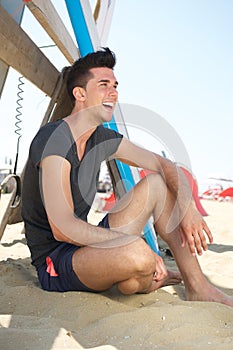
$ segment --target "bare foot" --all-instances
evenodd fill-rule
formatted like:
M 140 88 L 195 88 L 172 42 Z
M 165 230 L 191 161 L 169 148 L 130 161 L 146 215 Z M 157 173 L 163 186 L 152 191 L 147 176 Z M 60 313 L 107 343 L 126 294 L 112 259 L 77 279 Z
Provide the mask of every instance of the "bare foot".
M 197 301 L 216 302 L 220 303 L 233 307 L 233 298 L 230 296 L 224 293 L 208 283 L 207 284 L 207 285 L 202 287 L 201 291 L 199 292 L 190 292 L 186 290 L 186 300 L 189 301 Z
M 181 283 L 182 279 L 180 272 L 176 272 L 169 270 L 167 270 L 168 274 L 167 275 L 164 279 L 160 280 L 156 280 L 156 277 L 153 278 L 152 284 L 148 292 L 154 291 L 162 287 L 168 286 L 171 285 L 175 285 Z

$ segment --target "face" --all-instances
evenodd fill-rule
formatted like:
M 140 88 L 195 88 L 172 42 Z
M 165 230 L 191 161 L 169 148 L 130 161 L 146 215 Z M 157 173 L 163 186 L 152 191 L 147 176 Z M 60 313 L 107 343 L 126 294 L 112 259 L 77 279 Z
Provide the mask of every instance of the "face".
M 101 122 L 106 122 L 111 120 L 115 105 L 118 99 L 118 95 L 117 88 L 118 84 L 114 75 L 113 70 L 105 67 L 101 67 L 99 68 L 94 68 L 89 71 L 94 75 L 88 82 L 86 86 L 85 93 L 85 108 L 89 108 L 94 107 L 93 111 L 95 112 L 96 117 L 101 118 Z

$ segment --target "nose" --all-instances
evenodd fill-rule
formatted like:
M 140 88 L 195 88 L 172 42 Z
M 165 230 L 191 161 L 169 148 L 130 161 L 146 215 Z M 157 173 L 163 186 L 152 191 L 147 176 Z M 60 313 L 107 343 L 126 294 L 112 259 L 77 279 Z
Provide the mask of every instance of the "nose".
M 109 88 L 109 95 L 114 96 L 118 96 L 118 90 L 117 92 L 116 87 L 112 86 L 110 87 Z

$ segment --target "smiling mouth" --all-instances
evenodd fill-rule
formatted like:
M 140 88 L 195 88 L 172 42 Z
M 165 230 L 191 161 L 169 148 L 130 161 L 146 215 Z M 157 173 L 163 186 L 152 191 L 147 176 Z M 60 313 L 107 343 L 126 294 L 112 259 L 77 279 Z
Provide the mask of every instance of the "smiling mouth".
M 114 107 L 114 103 L 110 102 L 104 102 L 103 105 L 107 110 L 112 111 Z

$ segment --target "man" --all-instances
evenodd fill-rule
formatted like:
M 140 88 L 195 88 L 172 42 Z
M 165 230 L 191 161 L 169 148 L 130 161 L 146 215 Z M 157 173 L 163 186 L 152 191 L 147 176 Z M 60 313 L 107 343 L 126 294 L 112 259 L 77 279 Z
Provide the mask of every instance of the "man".
M 39 130 L 31 145 L 23 186 L 23 208 L 22 212 L 25 223 L 26 236 L 32 259 L 32 264 L 36 267 L 42 288 L 51 291 L 69 291 L 73 290 L 99 292 L 117 285 L 120 292 L 125 294 L 148 293 L 168 284 L 178 283 L 183 279 L 186 290 L 186 300 L 213 301 L 233 305 L 232 299 L 208 283 L 201 270 L 195 255 L 207 249 L 206 234 L 212 243 L 212 235 L 204 220 L 196 209 L 188 184 L 182 172 L 170 161 L 135 145 L 118 133 L 103 127 L 101 123 L 110 121 L 118 98 L 117 83 L 113 70 L 115 63 L 115 56 L 109 49 L 105 48 L 78 60 L 69 69 L 67 83 L 68 91 L 74 103 L 74 107 L 71 115 L 54 123 L 50 123 Z M 116 158 L 132 166 L 137 166 L 154 172 L 142 180 L 116 204 L 114 208 L 101 222 L 97 227 L 87 223 L 87 216 L 95 195 L 100 165 L 102 161 L 111 158 Z M 169 246 L 181 273 L 167 271 L 161 257 L 154 253 L 140 235 L 150 215 L 153 214 L 156 231 Z

